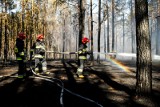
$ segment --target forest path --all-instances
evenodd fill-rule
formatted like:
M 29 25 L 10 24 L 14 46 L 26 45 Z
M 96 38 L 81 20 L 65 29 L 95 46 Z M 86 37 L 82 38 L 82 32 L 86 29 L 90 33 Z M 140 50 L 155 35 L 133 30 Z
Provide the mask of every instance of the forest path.
M 143 101 L 137 102 L 132 96 L 134 93 L 135 84 L 136 82 L 135 63 L 132 61 L 122 60 L 124 61 L 111 60 L 103 61 L 99 64 L 95 62 L 93 67 L 88 61 L 84 71 L 85 73 L 85 78 L 81 79 L 77 78 L 75 74 L 77 67 L 77 63 L 73 60 L 65 60 L 64 62 L 58 61 L 48 61 L 48 70 L 52 73 L 50 76 L 63 82 L 64 88 L 71 91 L 71 93 L 65 90 L 63 94 L 63 101 L 64 107 L 98 107 L 101 105 L 104 107 L 154 107 L 154 103 L 156 104 L 160 102 L 160 85 L 159 83 L 160 79 L 159 64 L 157 63 L 154 64 L 153 79 L 153 102 Z M 1 107 L 57 107 L 61 107 L 60 102 L 60 97 L 61 89 L 60 82 L 54 79 L 53 83 L 48 81 L 36 78 L 32 76 L 23 81 L 16 78 L 0 78 L 0 95 Z M 17 72 L 17 66 L 15 65 L 6 67 L 0 68 L 0 75 L 6 75 L 13 74 Z

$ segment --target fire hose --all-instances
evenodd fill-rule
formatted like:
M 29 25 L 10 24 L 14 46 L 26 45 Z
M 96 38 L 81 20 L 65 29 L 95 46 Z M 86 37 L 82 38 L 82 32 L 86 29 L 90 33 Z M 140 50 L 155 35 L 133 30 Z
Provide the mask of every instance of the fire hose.
M 64 107 L 63 98 L 64 91 L 65 91 L 73 95 L 83 99 L 90 102 L 95 104 L 100 107 L 104 107 L 102 105 L 86 97 L 80 95 L 69 90 L 65 88 L 64 89 L 64 84 L 63 83 L 60 79 L 54 78 L 51 77 L 38 74 L 36 74 L 31 66 L 30 65 L 30 69 L 35 76 L 29 76 L 29 78 L 34 78 L 44 80 L 49 82 L 54 83 L 59 87 L 61 88 L 60 99 L 60 103 L 61 107 Z M 2 75 L 4 76 L 0 76 L 0 78 L 10 77 L 11 78 L 16 78 L 19 76 L 6 75 Z M 61 83 L 58 83 L 59 81 Z M 58 82 L 56 82 L 57 80 Z

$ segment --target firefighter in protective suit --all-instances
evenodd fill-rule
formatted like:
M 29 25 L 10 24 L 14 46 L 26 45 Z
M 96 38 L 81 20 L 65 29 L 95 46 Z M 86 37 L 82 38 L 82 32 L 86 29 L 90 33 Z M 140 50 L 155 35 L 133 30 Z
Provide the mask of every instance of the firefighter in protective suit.
M 35 61 L 35 73 L 40 74 L 49 74 L 49 72 L 47 72 L 47 63 L 45 57 L 45 50 L 46 52 L 45 47 L 44 36 L 41 34 L 40 33 L 37 37 L 37 39 L 35 43 L 33 45 L 31 49 L 31 56 L 32 56 L 34 52 L 34 57 L 33 57 Z
M 18 78 L 24 78 L 25 74 L 25 54 L 24 50 L 25 52 L 24 45 L 24 40 L 26 37 L 24 33 L 22 32 L 20 33 L 19 33 L 17 38 L 16 41 L 15 49 L 16 59 L 18 63 Z
M 87 51 L 87 45 L 86 45 L 89 41 L 90 40 L 86 37 L 83 37 L 82 39 L 82 43 L 79 48 L 78 52 L 78 56 L 80 63 L 80 65 L 77 70 L 77 74 L 79 78 L 83 78 L 84 77 L 83 74 L 84 67 L 84 63 L 87 58 L 87 54 L 91 54 L 89 53 L 91 52 Z

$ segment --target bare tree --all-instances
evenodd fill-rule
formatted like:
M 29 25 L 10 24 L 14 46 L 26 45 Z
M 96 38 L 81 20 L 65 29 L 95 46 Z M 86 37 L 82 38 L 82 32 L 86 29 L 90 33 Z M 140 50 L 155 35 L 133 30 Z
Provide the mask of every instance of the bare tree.
M 134 27 L 133 28 L 134 23 L 135 22 L 133 16 L 134 18 L 133 11 L 133 2 L 132 1 L 134 0 L 129 1 L 132 3 L 130 3 L 131 11 L 131 33 L 132 43 L 131 41 L 132 49 L 132 53 L 135 53 L 135 38 L 133 32 L 134 32 L 134 28 L 133 30 Z
M 108 1 L 106 5 L 107 5 L 107 52 L 110 52 L 110 45 L 109 38 L 110 40 L 109 35 L 109 10 Z
M 123 14 L 123 52 L 125 52 L 125 24 L 124 13 Z
M 103 7 L 104 9 L 103 8 L 103 13 L 104 25 L 103 23 L 104 27 L 103 30 L 104 28 L 104 51 L 106 54 L 106 27 L 105 20 L 106 22 L 106 17 L 107 13 L 106 15 L 107 10 L 106 12 L 107 9 L 107 0 L 105 0 L 105 4 L 106 3 Z M 105 58 L 106 60 L 106 56 L 105 54 Z
M 0 56 L 1 58 L 2 45 L 2 36 L 3 24 L 3 13 L 2 15 L 3 11 L 3 6 L 1 6 L 1 10 L 0 23 Z M 2 0 L 1 1 L 1 5 L 3 5 L 3 4 Z
M 160 29 L 159 31 L 160 27 L 160 0 L 157 0 L 157 6 L 158 4 L 157 9 L 157 14 L 158 14 L 156 18 L 157 18 L 157 31 L 156 44 L 156 54 L 159 55 L 160 53 L 160 46 L 159 48 L 160 44 L 159 42 L 160 36 Z
M 8 28 L 7 25 L 8 21 L 7 18 L 8 20 L 7 7 L 7 0 L 5 0 L 5 25 L 4 23 L 5 27 L 5 36 L 4 49 L 4 64 L 6 64 L 8 57 L 7 56 L 9 44 L 8 45 L 9 40 L 8 42 L 8 36 L 7 32 Z
M 84 37 L 85 26 L 84 28 L 85 24 L 85 6 L 86 0 L 79 0 L 79 4 L 78 2 L 79 6 L 79 47 L 82 43 L 81 41 L 82 39 L 83 35 Z M 79 64 L 79 61 L 78 62 Z
M 84 0 L 79 0 L 79 46 L 80 46 L 82 38 L 84 36 L 85 26 L 84 28 L 85 24 L 85 5 L 86 1 Z
M 98 52 L 100 53 L 100 42 L 101 28 L 101 0 L 99 0 L 98 13 Z M 100 61 L 100 54 L 99 54 L 98 54 L 97 58 L 98 64 Z
M 116 51 L 115 50 L 115 42 L 114 44 L 115 38 L 114 25 L 114 12 L 115 4 L 115 0 L 112 0 L 112 52 Z
M 92 65 L 94 60 L 93 53 L 93 19 L 92 8 L 93 10 L 92 5 L 93 5 L 92 0 L 90 0 L 90 13 L 91 27 L 90 37 L 91 39 L 91 57 Z
M 137 71 L 136 76 L 137 80 L 136 85 L 136 92 L 137 96 L 149 95 L 151 93 L 152 89 L 152 65 L 151 58 L 151 42 L 149 30 L 148 12 L 148 4 L 147 0 L 135 0 L 135 7 L 136 25 L 136 34 L 137 40 L 136 38 L 137 44 Z

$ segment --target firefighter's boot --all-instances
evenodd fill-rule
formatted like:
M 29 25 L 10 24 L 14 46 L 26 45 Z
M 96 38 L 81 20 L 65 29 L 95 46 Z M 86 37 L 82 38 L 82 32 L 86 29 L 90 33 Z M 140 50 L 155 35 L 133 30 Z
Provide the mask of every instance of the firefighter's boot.
M 83 69 L 78 68 L 77 70 L 77 74 L 79 78 L 84 78 L 83 71 Z

